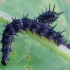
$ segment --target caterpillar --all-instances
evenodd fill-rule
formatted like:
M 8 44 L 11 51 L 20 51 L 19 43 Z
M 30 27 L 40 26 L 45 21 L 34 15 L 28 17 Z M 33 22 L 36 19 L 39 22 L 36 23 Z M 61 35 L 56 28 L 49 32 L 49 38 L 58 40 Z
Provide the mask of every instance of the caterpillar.
M 3 31 L 1 43 L 2 43 L 2 51 L 1 49 L 2 53 L 2 60 L 1 61 L 2 65 L 6 66 L 7 65 L 9 60 L 9 56 L 11 52 L 11 45 L 14 39 L 14 35 L 17 35 L 17 33 L 22 31 L 22 30 L 26 31 L 26 34 L 29 29 L 34 35 L 35 31 L 40 37 L 42 37 L 44 36 L 50 40 L 54 40 L 55 42 L 56 44 L 57 42 L 57 45 L 63 44 L 64 45 L 68 48 L 70 49 L 70 44 L 66 44 L 66 41 L 61 33 L 63 32 L 58 32 L 54 30 L 54 29 L 56 25 L 53 27 L 50 26 L 50 23 L 53 23 L 55 20 L 56 22 L 56 20 L 59 16 L 59 15 L 63 13 L 63 12 L 58 13 L 58 15 L 55 11 L 54 13 L 55 6 L 54 4 L 53 11 L 50 11 L 50 3 L 49 5 L 49 11 L 47 11 L 44 13 L 43 13 L 36 18 L 38 19 L 31 19 L 27 17 L 29 15 L 22 17 L 24 18 L 18 19 L 14 18 L 16 19 L 11 18 L 13 19 L 11 23 L 10 23 L 5 26 L 5 30 Z M 44 25 L 47 24 L 49 25 Z
M 70 49 L 70 45 L 68 43 L 67 45 L 63 37 L 60 32 L 57 32 L 53 29 L 55 28 L 50 26 L 48 27 L 44 24 L 33 19 L 30 19 L 26 17 L 28 16 L 24 17 L 21 19 L 15 19 L 17 18 L 13 19 L 13 20 L 10 24 L 6 25 L 5 30 L 4 30 L 1 42 L 2 42 L 2 52 L 3 56 L 2 54 L 2 60 L 1 61 L 2 65 L 6 66 L 8 64 L 9 56 L 9 55 L 11 51 L 11 45 L 13 41 L 14 37 L 14 35 L 18 34 L 17 33 L 22 31 L 23 30 L 27 32 L 29 30 L 33 33 L 37 32 L 35 33 L 39 34 L 40 37 L 45 36 L 46 38 L 54 40 L 58 45 L 62 44 L 66 46 L 66 47 Z
M 55 21 L 56 21 L 60 14 L 61 16 L 61 14 L 65 12 L 62 12 L 58 13 L 54 12 L 55 8 L 55 4 L 52 11 L 50 11 L 50 3 L 49 5 L 49 10 L 48 11 L 46 10 L 47 11 L 43 13 L 43 11 L 41 15 L 40 13 L 39 16 L 37 18 L 38 21 L 43 23 L 47 25 L 48 26 L 54 22 Z

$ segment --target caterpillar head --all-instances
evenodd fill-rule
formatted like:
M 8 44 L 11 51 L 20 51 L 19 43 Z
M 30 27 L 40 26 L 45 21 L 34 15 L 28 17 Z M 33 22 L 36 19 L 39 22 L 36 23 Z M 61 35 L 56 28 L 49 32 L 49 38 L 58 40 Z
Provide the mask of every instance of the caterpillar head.
M 8 62 L 5 60 L 3 60 L 1 61 L 2 65 L 6 66 Z
M 52 22 L 56 21 L 60 14 L 65 13 L 63 12 L 58 13 L 54 12 L 55 6 L 55 4 L 52 11 L 50 11 L 50 3 L 49 5 L 49 11 L 44 12 L 43 14 L 43 11 L 41 15 L 40 13 L 38 17 L 37 16 L 38 21 L 43 23 L 47 24 L 54 23 Z

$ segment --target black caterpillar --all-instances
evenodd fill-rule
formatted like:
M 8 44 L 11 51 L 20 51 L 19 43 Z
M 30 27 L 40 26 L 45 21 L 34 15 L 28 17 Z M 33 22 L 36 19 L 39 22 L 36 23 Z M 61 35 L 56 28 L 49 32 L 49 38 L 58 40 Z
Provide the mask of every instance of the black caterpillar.
M 29 29 L 32 33 L 36 33 L 35 32 L 40 35 L 40 37 L 44 36 L 50 40 L 51 40 L 51 39 L 55 41 L 56 44 L 57 42 L 57 45 L 63 44 L 64 45 L 68 48 L 70 49 L 70 44 L 66 44 L 66 41 L 63 37 L 63 35 L 61 35 L 61 32 L 57 32 L 54 30 L 55 26 L 53 27 L 49 26 L 51 25 L 48 26 L 44 24 L 45 22 L 43 20 L 44 20 L 44 15 L 46 17 L 48 16 L 46 15 L 50 16 L 51 16 L 51 17 L 48 18 L 51 19 L 49 18 L 53 17 L 48 13 L 54 14 L 53 15 L 57 15 L 57 14 L 56 12 L 55 14 L 53 10 L 53 13 L 50 11 L 44 13 L 40 15 L 43 15 L 43 17 L 39 16 L 38 19 L 38 20 L 33 19 L 29 19 L 27 16 L 22 18 L 23 19 L 15 19 L 17 18 L 13 19 L 13 21 L 11 23 L 5 26 L 5 30 L 4 30 L 1 42 L 2 42 L 2 50 L 1 50 L 3 55 L 2 56 L 2 60 L 1 61 L 2 65 L 6 66 L 8 62 L 9 58 L 9 55 L 11 51 L 11 43 L 12 43 L 14 39 L 14 35 L 18 34 L 16 33 L 23 31 L 21 30 L 25 30 L 27 32 Z M 48 24 L 49 24 L 49 22 L 54 21 L 57 19 L 55 18 L 55 20 L 52 19 L 51 21 L 49 20 L 49 21 L 48 23 L 46 18 L 45 19 Z M 40 22 L 41 20 L 42 20 L 42 22 Z M 46 13 L 47 13 L 47 15 L 45 14 Z M 55 17 L 56 17 L 57 16 L 53 16 Z M 54 8 L 52 9 L 54 10 Z

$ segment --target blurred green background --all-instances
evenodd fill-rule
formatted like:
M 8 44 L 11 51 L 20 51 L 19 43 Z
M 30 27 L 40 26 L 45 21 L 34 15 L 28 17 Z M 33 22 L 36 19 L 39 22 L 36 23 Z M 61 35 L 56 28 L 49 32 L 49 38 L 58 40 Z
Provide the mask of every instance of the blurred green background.
M 10 55 L 10 61 L 9 61 L 7 66 L 5 68 L 0 62 L 0 70 L 70 70 L 70 62 L 62 57 L 56 53 L 45 47 L 40 44 L 27 35 L 26 35 L 19 33 L 18 36 L 15 36 L 15 41 L 12 43 L 11 48 L 12 46 L 12 51 Z M 56 24 L 57 24 L 56 28 L 54 29 L 57 31 L 61 31 L 65 30 L 67 31 L 63 33 L 64 37 L 68 40 L 70 39 L 70 0 L 48 0 L 50 1 L 46 0 L 0 0 L 0 10 L 1 10 L 12 16 L 12 17 L 21 18 L 23 17 L 23 13 L 25 15 L 29 14 L 28 18 L 29 16 L 29 18 L 33 18 L 38 16 L 38 13 L 42 13 L 42 9 L 45 13 L 46 7 L 48 8 L 50 2 L 51 8 L 51 12 L 55 3 L 56 6 L 55 11 L 59 13 L 60 12 L 64 11 L 64 14 L 60 15 L 60 16 L 57 21 L 54 22 L 52 26 Z M 0 22 L 0 33 L 2 34 L 4 29 L 3 24 L 4 23 Z M 0 53 L 0 60 L 1 62 L 2 53 Z M 0 42 L 0 49 L 2 48 L 1 45 L 2 46 Z M 0 40 L 2 37 L 2 35 L 0 35 Z M 70 44 L 70 41 L 68 41 L 69 42 Z

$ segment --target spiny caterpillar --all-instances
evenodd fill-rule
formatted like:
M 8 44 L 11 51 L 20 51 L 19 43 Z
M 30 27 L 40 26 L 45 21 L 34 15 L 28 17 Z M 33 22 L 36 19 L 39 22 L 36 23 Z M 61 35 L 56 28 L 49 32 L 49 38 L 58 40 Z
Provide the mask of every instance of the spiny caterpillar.
M 31 19 L 30 20 L 27 16 L 20 19 L 15 19 L 17 18 L 13 19 L 13 20 L 9 25 L 8 23 L 5 27 L 5 30 L 3 32 L 2 41 L 1 39 L 2 45 L 2 50 L 1 50 L 3 55 L 2 56 L 2 60 L 1 61 L 2 65 L 6 66 L 8 62 L 9 58 L 9 55 L 11 51 L 11 45 L 14 39 L 14 35 L 18 34 L 17 33 L 22 31 L 23 30 L 27 32 L 29 30 L 33 33 L 37 32 L 36 33 L 41 37 L 44 36 L 50 40 L 54 40 L 56 44 L 57 42 L 58 45 L 62 44 L 66 46 L 66 47 L 70 49 L 70 44 L 66 44 L 66 40 L 62 37 L 64 36 L 60 34 L 63 32 L 57 32 L 54 30 L 55 26 L 54 27 L 48 26 L 44 24 L 46 20 L 46 23 L 50 24 L 50 22 L 53 23 L 51 21 L 55 22 L 54 21 L 56 20 L 56 16 L 58 18 L 56 15 L 58 14 L 56 12 L 54 12 L 54 8 L 53 7 L 53 11 L 52 13 L 49 9 L 49 11 L 42 14 L 41 15 L 40 17 L 39 15 L 37 19 L 39 20 Z M 54 17 L 50 16 L 53 15 L 54 15 Z M 54 20 L 52 19 L 50 18 L 54 18 Z M 62 14 L 61 13 L 59 14 L 58 15 Z M 46 16 L 48 15 L 48 17 Z M 41 21 L 42 19 L 42 23 Z M 47 12 L 47 15 L 46 14 Z

